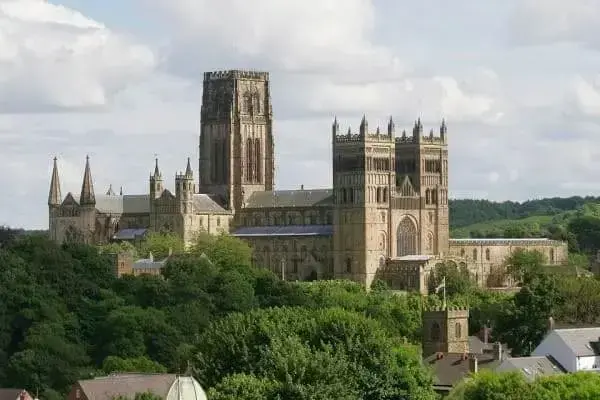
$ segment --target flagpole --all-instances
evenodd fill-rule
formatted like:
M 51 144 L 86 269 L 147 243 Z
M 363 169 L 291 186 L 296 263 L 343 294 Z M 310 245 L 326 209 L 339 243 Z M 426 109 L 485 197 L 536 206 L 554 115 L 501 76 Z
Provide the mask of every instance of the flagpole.
M 443 280 L 443 309 L 446 310 L 446 278 L 444 275 Z

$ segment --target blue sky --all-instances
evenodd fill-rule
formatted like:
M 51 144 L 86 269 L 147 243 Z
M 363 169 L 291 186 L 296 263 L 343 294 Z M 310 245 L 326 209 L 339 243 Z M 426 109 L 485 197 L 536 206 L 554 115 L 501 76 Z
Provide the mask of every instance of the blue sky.
M 393 115 L 398 129 L 407 128 L 420 115 L 427 129 L 436 127 L 443 116 L 448 121 L 450 142 L 450 184 L 453 197 L 526 200 L 545 196 L 598 195 L 600 166 L 597 138 L 600 126 L 600 8 L 594 0 L 507 0 L 499 3 L 470 0 L 285 0 L 103 0 L 0 0 L 0 153 L 7 171 L 0 175 L 0 183 L 11 196 L 0 196 L 0 223 L 34 228 L 47 226 L 47 196 L 52 157 L 58 155 L 63 193 L 80 191 L 85 156 L 89 153 L 97 193 L 122 185 L 126 193 L 144 193 L 156 153 L 167 178 L 184 168 L 187 157 L 196 158 L 202 73 L 214 69 L 253 68 L 271 71 L 277 158 L 276 184 L 278 188 L 327 187 L 331 184 L 330 163 L 329 127 L 334 114 L 339 116 L 342 128 L 356 127 L 365 112 L 373 129 Z

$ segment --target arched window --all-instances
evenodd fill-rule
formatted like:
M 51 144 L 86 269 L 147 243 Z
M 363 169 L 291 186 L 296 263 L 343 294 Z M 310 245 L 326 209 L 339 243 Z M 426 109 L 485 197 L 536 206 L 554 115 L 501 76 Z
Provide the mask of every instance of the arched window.
M 354 203 L 354 190 L 351 188 L 349 188 L 347 192 L 348 196 L 348 202 L 350 203 Z
M 463 257 L 465 256 L 465 250 L 463 247 L 460 251 L 460 256 Z
M 383 202 L 388 202 L 388 188 L 386 187 L 384 188 L 383 189 Z
M 439 341 L 441 336 L 441 329 L 439 324 L 438 323 L 434 321 L 431 325 L 430 331 L 430 335 L 431 341 Z
M 352 271 L 352 260 L 351 258 L 347 258 L 346 261 L 346 271 L 347 273 L 351 273 Z
M 455 337 L 457 338 L 461 338 L 462 336 L 462 329 L 461 324 L 457 322 L 455 325 Z
M 431 193 L 429 189 L 427 189 L 426 192 L 426 204 L 431 204 Z
M 487 250 L 486 248 L 485 254 L 486 260 L 489 261 L 490 261 L 491 257 L 490 250 L 489 247 Z
M 438 204 L 437 193 L 437 191 L 433 190 L 431 192 L 431 204 Z
M 552 247 L 550 250 L 550 261 L 551 263 L 555 262 L 555 255 L 554 250 Z
M 377 203 L 381 203 L 382 201 L 382 192 L 380 187 L 379 186 L 376 190 L 376 201 Z
M 413 255 L 417 254 L 417 228 L 413 221 L 408 217 L 404 217 L 398 226 L 397 231 L 397 256 L 401 257 L 408 255 Z
M 477 261 L 478 255 L 477 249 L 473 249 L 472 256 L 473 256 L 473 260 L 476 261 Z
M 345 203 L 347 202 L 346 194 L 346 190 L 343 188 L 341 188 L 340 191 L 340 203 L 344 204 Z

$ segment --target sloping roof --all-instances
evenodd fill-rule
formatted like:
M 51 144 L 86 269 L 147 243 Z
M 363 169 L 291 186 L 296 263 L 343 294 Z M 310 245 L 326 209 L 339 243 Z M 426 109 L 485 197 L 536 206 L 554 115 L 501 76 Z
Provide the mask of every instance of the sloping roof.
M 21 393 L 25 391 L 24 389 L 8 389 L 10 388 L 2 389 L 0 387 L 0 400 L 17 400 L 19 397 Z
M 139 195 L 95 195 L 96 204 L 95 207 L 99 212 L 107 214 L 148 214 L 150 211 L 150 197 L 146 194 Z M 75 195 L 72 195 L 73 199 L 79 204 L 79 197 Z
M 108 376 L 87 380 L 82 380 L 78 382 L 86 397 L 91 400 L 111 400 L 115 397 L 120 396 L 124 396 L 130 398 L 134 398 L 135 394 L 149 391 L 162 398 L 166 398 L 172 385 L 175 381 L 177 377 L 173 374 L 113 374 Z
M 241 237 L 267 237 L 274 236 L 272 237 L 283 236 L 329 236 L 333 235 L 333 225 L 287 225 L 285 226 L 269 226 L 247 227 L 243 227 L 238 229 L 232 233 L 232 236 Z
M 264 191 L 252 193 L 246 201 L 245 208 L 283 208 L 304 207 L 329 206 L 333 205 L 333 189 L 302 189 L 300 190 Z
M 534 356 L 532 357 L 518 357 L 505 359 L 495 370 L 499 372 L 516 371 L 521 372 L 529 380 L 533 380 L 540 377 L 566 373 L 565 372 L 556 361 L 546 356 Z
M 113 237 L 114 240 L 134 240 L 138 238 L 143 238 L 141 237 L 145 236 L 148 231 L 148 229 L 141 229 L 129 228 L 127 229 L 122 229 L 117 232 Z
M 443 353 L 443 357 L 438 359 L 436 354 L 433 354 L 424 359 L 424 364 L 432 368 L 434 376 L 434 386 L 441 388 L 450 388 L 470 374 L 469 360 L 464 358 L 464 354 L 460 353 Z M 493 354 L 477 354 L 478 369 L 493 369 L 500 365 L 500 360 L 495 360 Z
M 576 356 L 591 356 L 600 355 L 599 347 L 600 335 L 600 327 L 594 327 L 590 328 L 560 329 L 556 329 L 549 334 L 556 334 L 571 350 Z
M 194 194 L 193 198 L 194 206 L 194 211 L 197 213 L 213 213 L 230 214 L 231 212 L 227 210 L 222 207 L 212 199 L 209 195 L 205 194 Z
M 431 255 L 404 255 L 406 256 L 394 257 L 390 258 L 395 261 L 428 261 L 435 258 L 435 256 Z

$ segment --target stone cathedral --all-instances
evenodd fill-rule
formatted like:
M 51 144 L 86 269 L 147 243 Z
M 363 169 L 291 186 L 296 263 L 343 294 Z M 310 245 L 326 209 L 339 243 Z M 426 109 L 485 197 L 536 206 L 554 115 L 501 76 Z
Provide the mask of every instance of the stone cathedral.
M 319 279 L 342 278 L 351 279 L 369 286 L 375 278 L 385 280 L 393 289 L 427 291 L 428 276 L 437 263 L 450 262 L 467 269 L 481 286 L 499 286 L 505 284 L 495 276 L 495 271 L 513 251 L 524 248 L 540 250 L 551 264 L 562 264 L 568 259 L 566 243 L 544 239 L 450 239 L 448 199 L 448 129 L 444 120 L 434 129 L 425 130 L 422 120 L 417 119 L 409 130 L 398 132 L 391 116 L 383 130 L 370 128 L 364 115 L 357 131 L 342 130 L 336 117 L 331 127 L 331 137 L 333 165 L 331 189 L 275 190 L 275 138 L 268 72 L 232 70 L 205 73 L 201 108 L 198 181 L 188 158 L 185 171 L 176 175 L 174 192 L 164 187 L 158 160 L 148 180 L 148 194 L 116 194 L 111 186 L 102 194 L 95 194 L 89 158 L 86 162 L 80 195 L 69 193 L 62 198 L 57 160 L 55 158 L 48 201 L 50 237 L 59 242 L 74 240 L 97 244 L 117 240 L 136 240 L 149 231 L 167 231 L 177 233 L 188 244 L 202 230 L 214 234 L 226 232 L 248 241 L 254 250 L 253 263 L 271 269 L 285 279 Z

